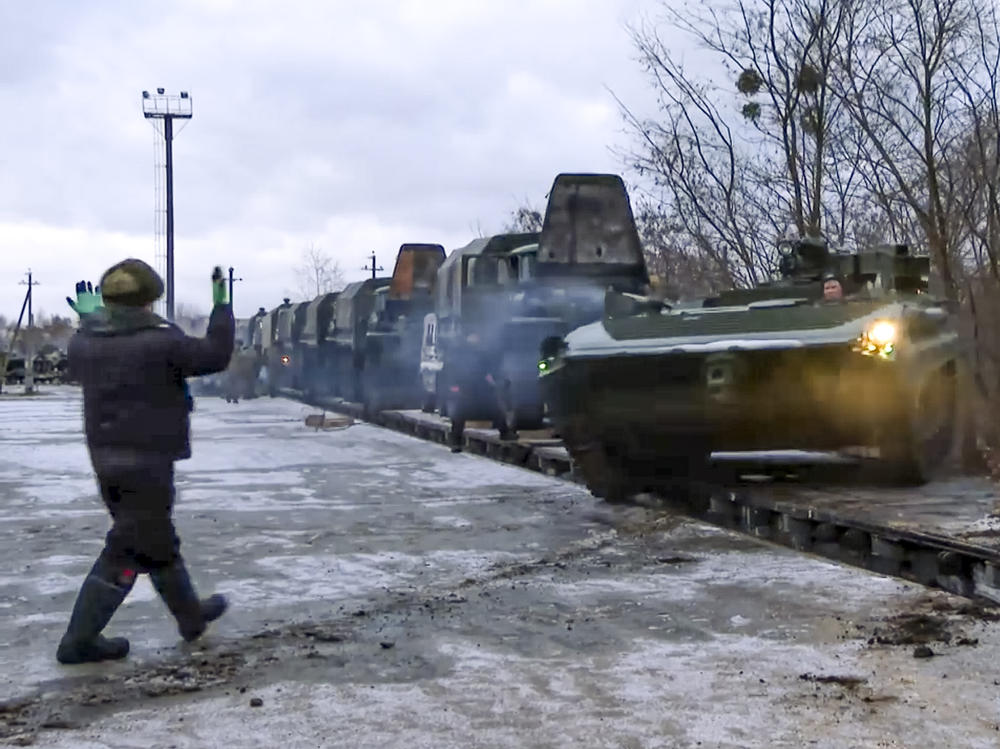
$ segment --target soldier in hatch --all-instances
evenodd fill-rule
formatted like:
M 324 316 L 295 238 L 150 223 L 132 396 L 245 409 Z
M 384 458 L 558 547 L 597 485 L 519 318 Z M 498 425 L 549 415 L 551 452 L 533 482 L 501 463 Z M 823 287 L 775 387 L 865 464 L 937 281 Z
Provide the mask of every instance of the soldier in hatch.
M 842 282 L 836 274 L 828 273 L 823 276 L 823 301 L 828 302 L 836 302 L 843 301 L 844 297 L 844 291 Z

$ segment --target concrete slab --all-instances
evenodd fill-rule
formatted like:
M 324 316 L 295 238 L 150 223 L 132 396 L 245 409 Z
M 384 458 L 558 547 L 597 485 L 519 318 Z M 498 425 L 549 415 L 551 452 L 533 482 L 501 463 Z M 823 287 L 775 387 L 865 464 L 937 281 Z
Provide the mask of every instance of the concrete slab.
M 194 421 L 195 459 L 180 464 L 177 520 L 193 575 L 206 593 L 215 587 L 232 595 L 233 609 L 198 647 L 179 646 L 169 617 L 143 581 L 110 628 L 132 638 L 134 654 L 122 664 L 67 668 L 56 666 L 52 655 L 76 590 L 107 528 L 82 444 L 78 395 L 68 387 L 52 399 L 0 403 L 0 690 L 0 736 L 11 742 L 49 747 L 256 747 L 699 746 L 995 746 L 998 729 L 993 667 L 1000 648 L 993 612 L 898 581 L 819 561 L 647 508 L 602 506 L 581 487 L 362 424 L 338 431 L 310 430 L 303 420 L 313 409 L 283 400 L 260 399 L 229 405 L 220 399 L 198 399 Z M 914 659 L 915 646 L 928 645 L 938 657 Z

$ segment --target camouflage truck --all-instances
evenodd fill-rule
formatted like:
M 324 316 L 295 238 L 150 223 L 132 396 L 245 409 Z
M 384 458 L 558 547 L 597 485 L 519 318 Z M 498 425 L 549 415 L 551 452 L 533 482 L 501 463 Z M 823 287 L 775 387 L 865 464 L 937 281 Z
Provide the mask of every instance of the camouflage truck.
M 284 298 L 282 304 L 265 313 L 261 321 L 260 353 L 261 357 L 261 367 L 266 383 L 267 394 L 273 397 L 277 395 L 277 389 L 284 380 L 284 374 L 281 370 L 288 366 L 290 360 L 284 359 L 278 343 L 279 314 L 291 307 L 290 299 Z
M 317 297 L 308 303 L 305 314 L 305 320 L 299 339 L 299 357 L 301 365 L 301 388 L 308 398 L 333 394 L 333 373 L 331 366 L 335 359 L 329 350 L 333 345 L 327 335 L 332 332 L 333 315 L 337 298 L 340 292 L 331 292 Z
M 408 243 L 400 246 L 390 284 L 377 289 L 374 296 L 374 306 L 368 321 L 361 378 L 363 403 L 370 414 L 384 409 L 421 407 L 423 401 L 420 374 L 421 333 L 425 315 L 433 309 L 433 293 L 438 271 L 445 258 L 445 250 L 441 245 Z
M 331 344 L 327 349 L 329 369 L 332 375 L 335 394 L 345 400 L 357 402 L 363 400 L 364 394 L 362 382 L 368 323 L 375 304 L 376 293 L 390 285 L 390 279 L 386 277 L 368 279 L 348 284 L 336 298 L 330 330 L 327 337 Z
M 512 251 L 538 242 L 539 233 L 516 233 L 480 238 L 451 253 L 438 270 L 434 310 L 424 318 L 420 365 L 421 379 L 427 401 L 433 400 L 436 409 L 456 422 L 471 420 L 502 420 L 494 376 L 499 371 L 506 321 L 513 315 L 510 286 L 503 282 L 503 269 L 510 267 L 509 255 Z
M 504 282 L 511 287 L 510 317 L 506 321 L 500 336 L 501 359 L 497 378 L 508 431 L 513 433 L 522 428 L 532 429 L 542 427 L 545 408 L 538 373 L 539 352 L 542 341 L 552 336 L 560 336 L 577 327 L 600 319 L 603 313 L 605 291 L 609 288 L 628 293 L 642 293 L 650 282 L 626 187 L 618 174 L 559 174 L 552 183 L 538 243 L 515 249 L 508 256 Z
M 272 355 L 269 360 L 269 381 L 274 389 L 284 388 L 299 390 L 304 379 L 303 363 L 300 359 L 300 337 L 306 321 L 306 314 L 310 302 L 299 302 L 278 308 L 275 318 L 275 335 Z
M 703 475 L 710 452 L 785 449 L 839 450 L 860 446 L 877 448 L 886 473 L 894 482 L 921 483 L 933 478 L 951 451 L 955 429 L 960 349 L 950 305 L 928 294 L 928 258 L 912 256 L 905 245 L 880 246 L 850 254 L 834 254 L 819 240 L 796 240 L 780 244 L 782 279 L 753 289 L 737 289 L 683 308 L 636 295 L 608 293 L 604 319 L 544 343 L 541 379 L 561 435 L 592 492 L 611 501 Z M 824 277 L 831 276 L 847 292 L 842 299 L 824 300 Z

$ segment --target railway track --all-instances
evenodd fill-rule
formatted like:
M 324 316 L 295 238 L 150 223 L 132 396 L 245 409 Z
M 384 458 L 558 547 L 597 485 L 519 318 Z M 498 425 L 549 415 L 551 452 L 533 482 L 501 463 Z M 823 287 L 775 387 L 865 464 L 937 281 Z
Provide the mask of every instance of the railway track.
M 713 472 L 717 480 L 640 500 L 705 522 L 795 550 L 957 594 L 964 597 L 1000 603 L 1000 521 L 993 527 L 989 519 L 994 509 L 994 489 L 986 483 L 960 479 L 956 483 L 910 490 L 844 482 L 845 466 L 853 476 L 859 463 L 843 460 L 815 467 L 807 454 L 790 453 L 783 457 L 772 454 L 767 459 L 719 460 Z M 560 441 L 543 432 L 523 435 L 517 442 L 501 441 L 494 430 L 467 428 L 463 437 L 465 451 L 572 481 L 581 481 Z M 302 392 L 281 389 L 280 395 L 324 410 L 347 415 L 426 440 L 447 444 L 448 420 L 414 410 L 382 412 L 368 419 L 361 404 L 326 398 L 306 398 Z

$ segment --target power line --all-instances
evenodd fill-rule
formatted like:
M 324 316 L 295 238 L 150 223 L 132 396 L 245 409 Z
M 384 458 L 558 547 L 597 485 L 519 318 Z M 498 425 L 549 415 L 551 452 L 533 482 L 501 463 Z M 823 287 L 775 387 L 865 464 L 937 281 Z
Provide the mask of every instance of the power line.
M 372 279 L 376 279 L 376 272 L 385 270 L 380 266 L 376 267 L 376 256 L 375 252 L 373 252 L 370 259 L 371 261 L 371 267 L 365 266 L 361 269 L 366 271 L 370 270 L 372 274 Z

